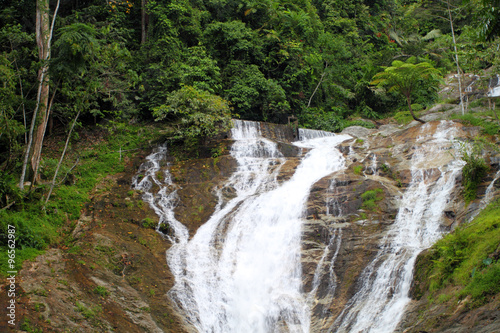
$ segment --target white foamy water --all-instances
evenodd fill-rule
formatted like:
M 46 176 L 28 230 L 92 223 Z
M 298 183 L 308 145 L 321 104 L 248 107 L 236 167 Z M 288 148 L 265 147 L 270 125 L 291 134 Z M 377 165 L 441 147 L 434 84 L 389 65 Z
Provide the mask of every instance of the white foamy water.
M 401 319 L 405 307 L 410 300 L 408 295 L 412 278 L 413 267 L 418 254 L 439 239 L 441 235 L 440 222 L 448 200 L 464 162 L 460 160 L 452 160 L 448 163 L 426 171 L 425 164 L 437 156 L 444 154 L 452 147 L 452 141 L 455 137 L 453 124 L 449 122 L 442 122 L 430 139 L 425 124 L 422 128 L 422 136 L 417 140 L 423 142 L 422 146 L 416 150 L 412 158 L 412 181 L 403 196 L 399 211 L 395 221 L 380 244 L 381 249 L 374 259 L 364 270 L 361 276 L 361 288 L 348 303 L 341 314 L 331 328 L 331 332 L 357 332 L 386 333 L 393 332 Z
M 309 149 L 291 178 L 280 185 L 276 179 L 284 160 L 275 143 L 261 137 L 257 122 L 235 121 L 231 136 L 235 141 L 230 152 L 238 164 L 238 168 L 224 186 L 218 191 L 219 202 L 214 213 L 206 223 L 200 227 L 190 240 L 186 229 L 178 223 L 172 213 L 172 205 L 164 208 L 161 204 L 176 194 L 162 188 L 173 186 L 156 180 L 155 174 L 159 170 L 154 162 L 141 181 L 134 181 L 135 186 L 146 191 L 147 200 L 160 215 L 169 215 L 162 220 L 173 224 L 175 235 L 174 244 L 167 254 L 167 261 L 175 278 L 175 284 L 169 295 L 184 315 L 187 322 L 199 332 L 308 332 L 310 324 L 310 311 L 307 298 L 302 289 L 301 247 L 302 221 L 305 205 L 311 186 L 321 178 L 344 167 L 344 158 L 335 146 L 350 137 L 346 135 L 330 136 L 314 133 L 315 139 L 305 139 L 295 145 Z M 147 182 L 155 182 L 161 189 L 156 195 L 149 194 Z M 224 188 L 231 188 L 235 195 L 230 200 L 223 197 Z M 156 157 L 149 158 L 152 162 Z

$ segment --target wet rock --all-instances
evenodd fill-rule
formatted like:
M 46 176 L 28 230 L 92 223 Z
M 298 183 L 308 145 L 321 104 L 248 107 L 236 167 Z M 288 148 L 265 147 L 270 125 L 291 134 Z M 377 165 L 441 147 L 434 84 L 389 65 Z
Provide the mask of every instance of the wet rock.
M 378 130 L 373 129 L 369 129 L 361 126 L 351 126 L 342 130 L 341 134 L 347 134 L 352 136 L 356 138 L 365 138 L 372 134 L 376 132 Z

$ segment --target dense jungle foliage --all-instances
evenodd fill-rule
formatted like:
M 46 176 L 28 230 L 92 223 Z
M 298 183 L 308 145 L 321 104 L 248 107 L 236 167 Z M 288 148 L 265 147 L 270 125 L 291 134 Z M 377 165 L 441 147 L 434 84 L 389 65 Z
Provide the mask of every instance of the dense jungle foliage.
M 139 148 L 137 123 L 143 124 L 155 120 L 162 121 L 171 139 L 192 142 L 228 127 L 230 117 L 286 123 L 293 114 L 303 127 L 337 131 L 350 124 L 364 124 L 359 118 L 375 119 L 410 109 L 413 104 L 426 108 L 437 100 L 436 78 L 417 77 L 409 93 L 374 85 L 374 76 L 393 66 L 424 63 L 442 75 L 459 70 L 474 73 L 493 67 L 492 73 L 498 73 L 499 55 L 500 6 L 498 0 L 408 0 L 251 0 L 244 2 L 228 0 L 76 0 L 0 0 L 0 213 L 3 231 L 8 223 L 16 224 L 22 231 L 21 245 L 38 251 L 57 238 L 56 228 L 64 219 L 78 213 L 78 208 L 98 174 L 85 174 L 90 169 L 111 171 L 120 171 L 121 150 Z M 57 167 L 59 157 L 62 161 L 67 148 L 47 149 L 43 139 L 70 134 L 65 146 L 75 147 L 83 128 L 98 128 L 111 134 L 111 145 L 101 153 L 73 152 L 72 161 Z M 80 177 L 72 183 L 78 186 L 70 190 L 61 184 L 78 164 Z M 47 196 L 49 182 L 60 188 L 51 202 Z M 32 218 L 42 210 L 56 215 Z M 65 207 L 58 201 L 65 190 L 72 191 L 64 196 Z M 13 215 L 9 212 L 21 212 L 27 216 Z M 120 163 L 116 163 L 119 150 Z

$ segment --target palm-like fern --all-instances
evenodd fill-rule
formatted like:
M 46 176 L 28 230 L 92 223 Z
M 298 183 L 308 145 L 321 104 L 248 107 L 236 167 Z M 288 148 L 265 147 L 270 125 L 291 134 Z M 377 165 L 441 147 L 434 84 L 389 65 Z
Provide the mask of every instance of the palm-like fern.
M 371 84 L 379 87 L 383 87 L 387 88 L 389 92 L 395 91 L 401 94 L 406 98 L 410 112 L 413 118 L 422 123 L 425 122 L 415 116 L 411 107 L 411 97 L 412 93 L 416 87 L 419 80 L 431 79 L 435 82 L 438 82 L 437 78 L 440 72 L 429 63 L 423 62 L 414 65 L 412 57 L 405 62 L 399 61 L 397 60 L 392 62 L 392 66 L 386 67 L 384 71 L 376 74 L 373 78 Z

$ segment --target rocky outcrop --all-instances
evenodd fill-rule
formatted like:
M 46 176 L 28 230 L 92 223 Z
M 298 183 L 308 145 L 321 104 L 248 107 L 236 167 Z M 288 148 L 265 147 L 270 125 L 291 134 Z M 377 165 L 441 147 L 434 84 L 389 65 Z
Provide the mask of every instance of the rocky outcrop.
M 141 193 L 130 189 L 130 181 L 141 161 L 137 159 L 128 165 L 126 173 L 106 178 L 87 204 L 77 225 L 71 231 L 75 241 L 69 246 L 51 250 L 33 262 L 26 263 L 22 272 L 23 310 L 33 326 L 60 333 L 68 329 L 79 332 L 189 332 L 193 329 L 186 325 L 167 295 L 174 282 L 165 260 L 165 252 L 171 244 L 154 229 L 159 218 L 141 200 Z M 344 131 L 354 137 L 340 145 L 340 150 L 345 156 L 347 168 L 324 177 L 313 185 L 304 213 L 302 252 L 303 285 L 312 309 L 311 332 L 329 332 L 347 303 L 360 287 L 360 274 L 378 253 L 381 241 L 396 218 L 403 194 L 412 181 L 412 158 L 442 123 L 435 121 L 426 124 L 405 128 L 390 124 L 371 130 L 351 128 Z M 163 166 L 169 168 L 178 197 L 175 210 L 176 218 L 188 228 L 191 237 L 211 216 L 218 202 L 217 192 L 238 166 L 229 153 L 232 139 L 222 138 L 200 158 L 178 159 L 169 158 Z M 450 316 L 438 316 L 444 310 L 437 305 L 431 309 L 437 317 L 450 323 L 430 332 L 496 332 L 498 296 L 495 302 L 472 312 L 459 312 Z M 290 144 L 298 135 L 290 126 L 259 124 L 265 137 L 278 141 L 278 147 L 285 160 L 277 177 L 278 182 L 284 182 L 292 176 L 306 150 Z M 440 222 L 442 231 L 449 231 L 472 216 L 489 183 L 487 179 L 480 185 L 478 201 L 466 207 L 460 197 L 461 188 L 459 179 Z M 417 325 L 425 303 L 413 300 L 397 332 L 421 332 L 423 328 Z M 419 167 L 425 167 L 429 182 L 438 178 L 441 169 L 455 157 L 447 153 L 430 156 Z M 468 128 L 455 121 L 451 126 L 455 131 L 455 140 L 470 141 L 478 132 L 478 128 Z M 487 159 L 494 168 L 498 168 L 499 156 L 494 154 Z M 226 187 L 221 195 L 231 199 L 231 187 Z M 363 199 L 365 193 L 373 193 L 371 201 Z M 166 236 L 171 232 L 167 226 L 160 230 Z
M 399 210 L 400 198 L 412 179 L 411 159 L 421 145 L 426 145 L 430 137 L 425 135 L 434 133 L 441 122 L 432 122 L 425 125 L 402 130 L 390 125 L 370 134 L 358 133 L 357 129 L 345 132 L 356 134 L 357 138 L 342 144 L 341 149 L 346 156 L 348 167 L 346 171 L 330 175 L 314 185 L 308 202 L 304 232 L 303 269 L 305 291 L 310 292 L 315 287 L 311 332 L 328 332 L 347 303 L 360 287 L 360 274 L 371 261 L 379 250 L 380 239 L 384 236 Z M 460 178 L 441 217 L 441 229 L 445 232 L 466 221 L 476 206 L 472 204 L 466 207 L 461 198 Z M 455 156 L 444 153 L 426 158 L 419 167 L 425 168 L 431 182 L 440 175 L 439 169 L 448 164 Z M 458 122 L 451 125 L 455 130 L 455 140 L 469 141 L 476 135 L 476 129 L 465 127 Z M 369 208 L 364 205 L 362 197 L 363 193 L 378 190 L 381 199 Z M 402 320 L 406 323 L 416 321 L 416 315 L 422 312 L 422 308 L 412 304 L 408 315 Z M 484 182 L 478 191 L 483 196 L 488 182 Z M 478 330 L 467 332 L 495 332 L 491 330 Z M 483 315 L 487 317 L 491 310 L 484 310 Z M 319 278 L 319 286 L 314 286 L 314 280 Z M 442 332 L 456 332 L 453 330 L 446 330 Z M 423 332 L 415 329 L 410 332 Z

